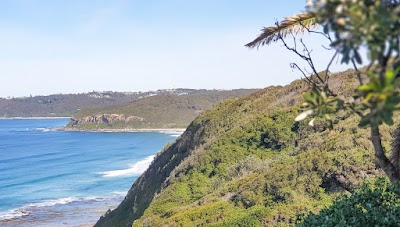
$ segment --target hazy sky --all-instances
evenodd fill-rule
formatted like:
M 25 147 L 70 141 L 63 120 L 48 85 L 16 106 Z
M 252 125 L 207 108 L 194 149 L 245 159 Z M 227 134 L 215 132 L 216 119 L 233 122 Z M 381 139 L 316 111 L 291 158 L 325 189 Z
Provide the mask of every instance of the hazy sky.
M 302 62 L 278 44 L 254 50 L 249 50 L 243 46 L 256 37 L 263 26 L 270 25 L 286 16 L 301 12 L 304 8 L 305 1 L 282 0 L 278 1 L 253 0 L 114 0 L 1 0 L 0 8 L 0 97 L 15 96 L 44 95 L 57 93 L 72 93 L 109 90 L 116 91 L 143 91 L 170 88 L 205 88 L 210 89 L 255 88 L 265 87 L 269 85 L 286 84 L 295 79 L 300 78 L 300 74 L 290 69 L 289 62 L 293 61 Z M 319 38 L 311 38 L 307 41 L 316 46 L 314 53 L 321 70 L 327 64 L 327 60 L 330 56 L 320 50 L 321 42 Z

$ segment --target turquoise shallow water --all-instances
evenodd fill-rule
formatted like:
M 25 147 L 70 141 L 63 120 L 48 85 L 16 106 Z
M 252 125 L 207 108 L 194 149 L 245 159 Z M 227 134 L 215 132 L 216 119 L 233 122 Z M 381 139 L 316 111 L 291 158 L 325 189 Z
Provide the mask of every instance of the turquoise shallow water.
M 56 131 L 51 129 L 64 126 L 69 119 L 44 119 L 36 120 L 16 119 L 14 120 L 0 120 L 0 220 L 2 225 L 15 223 L 28 225 L 33 224 L 54 226 L 58 224 L 66 226 L 71 218 L 76 219 L 69 225 L 77 225 L 79 217 L 77 210 L 98 211 L 97 207 L 112 207 L 120 202 L 136 178 L 148 167 L 154 156 L 166 143 L 171 142 L 181 133 L 169 133 L 146 132 L 124 133 L 76 132 Z M 46 224 L 40 224 L 41 219 L 52 220 Z M 99 214 L 94 214 L 92 219 L 97 220 Z M 88 215 L 79 215 L 87 219 Z M 85 220 L 86 223 L 94 220 Z

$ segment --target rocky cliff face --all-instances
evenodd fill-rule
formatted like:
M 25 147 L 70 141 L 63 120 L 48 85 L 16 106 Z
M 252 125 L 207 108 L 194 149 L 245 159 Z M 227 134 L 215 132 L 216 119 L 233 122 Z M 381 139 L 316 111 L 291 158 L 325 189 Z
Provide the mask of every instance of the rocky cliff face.
M 113 124 L 121 122 L 122 123 L 127 123 L 136 121 L 137 122 L 142 122 L 146 119 L 141 117 L 135 116 L 126 116 L 122 114 L 100 114 L 93 116 L 89 116 L 77 119 L 72 118 L 71 121 L 70 126 L 73 127 L 79 127 L 80 125 L 89 124 L 87 123 L 94 124 Z
M 192 123 L 176 142 L 159 153 L 157 155 L 148 169 L 138 178 L 129 191 L 122 203 L 114 210 L 102 216 L 95 226 L 99 227 L 102 226 L 106 227 L 111 226 L 131 226 L 134 220 L 138 219 L 143 213 L 153 199 L 154 196 L 162 190 L 163 185 L 167 178 L 176 166 L 178 166 L 185 157 L 189 156 L 194 149 L 202 144 L 202 140 L 203 128 L 200 124 Z
M 80 130 L 115 129 L 150 129 L 173 128 L 186 128 L 201 112 L 210 108 L 223 100 L 231 98 L 242 97 L 257 90 L 239 89 L 240 90 L 222 91 L 207 91 L 191 93 L 190 91 L 180 93 L 156 94 L 148 95 L 134 101 L 116 105 L 98 108 L 83 108 L 73 115 L 73 121 L 67 127 L 67 129 L 75 128 Z

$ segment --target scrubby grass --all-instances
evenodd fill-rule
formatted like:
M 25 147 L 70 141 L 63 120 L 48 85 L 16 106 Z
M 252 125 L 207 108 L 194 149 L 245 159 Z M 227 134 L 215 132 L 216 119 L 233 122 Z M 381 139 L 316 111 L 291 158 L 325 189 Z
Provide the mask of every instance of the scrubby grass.
M 204 113 L 195 122 L 205 127 L 205 148 L 196 150 L 173 170 L 168 179 L 165 187 L 154 199 L 140 220 L 135 222 L 135 226 L 188 226 L 192 225 L 235 226 L 291 225 L 297 221 L 296 213 L 306 210 L 317 212 L 321 208 L 331 205 L 337 196 L 353 192 L 365 178 L 378 176 L 382 173 L 376 169 L 370 143 L 367 138 L 367 131 L 357 128 L 357 117 L 342 117 L 343 120 L 336 123 L 334 132 L 328 132 L 319 121 L 314 129 L 303 123 L 293 122 L 299 108 L 296 100 L 300 99 L 300 91 L 305 88 L 295 82 L 288 87 L 272 87 L 242 99 L 225 102 L 213 109 Z M 174 196 L 178 190 L 184 197 Z M 340 79 L 347 79 L 345 72 Z M 390 131 L 387 127 L 382 131 Z
M 366 183 L 362 188 L 350 196 L 347 196 L 337 201 L 331 206 L 321 210 L 318 214 L 309 213 L 308 217 L 303 220 L 300 217 L 298 226 L 302 226 L 306 227 L 313 226 L 400 226 L 400 183 L 391 184 L 387 178 L 379 178 L 379 179 Z
M 145 176 L 141 178 L 133 185 L 129 198 L 138 198 L 150 190 L 154 190 L 153 194 L 145 194 L 154 197 L 144 202 L 125 200 L 122 207 L 145 207 L 146 209 L 130 214 L 127 220 L 135 226 L 243 226 L 294 225 L 298 219 L 297 215 L 305 210 L 315 212 L 325 207 L 332 205 L 335 199 L 345 194 L 352 193 L 368 178 L 381 176 L 382 172 L 375 167 L 371 143 L 368 139 L 368 131 L 357 127 L 357 116 L 339 116 L 340 121 L 335 121 L 334 131 L 328 131 L 317 118 L 315 127 L 310 127 L 305 122 L 297 123 L 293 120 L 298 113 L 299 103 L 302 99 L 301 94 L 307 87 L 300 82 L 296 81 L 287 86 L 270 87 L 243 98 L 228 100 L 203 113 L 191 123 L 188 129 L 176 142 L 163 152 L 159 154 L 160 160 L 156 159 Z M 331 83 L 338 88 L 343 81 L 351 85 L 357 82 L 350 80 L 352 71 L 347 71 L 331 78 Z M 385 142 L 390 136 L 391 128 L 383 127 L 381 131 Z M 151 180 L 151 171 L 165 177 L 156 183 Z M 354 91 L 350 86 L 341 90 L 346 95 Z M 110 224 L 114 219 L 110 216 L 107 220 Z M 111 215 L 123 214 L 118 210 Z

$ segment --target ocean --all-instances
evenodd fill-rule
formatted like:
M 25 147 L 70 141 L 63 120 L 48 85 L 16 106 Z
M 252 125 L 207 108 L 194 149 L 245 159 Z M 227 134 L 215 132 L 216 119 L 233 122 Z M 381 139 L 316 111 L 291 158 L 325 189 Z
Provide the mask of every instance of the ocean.
M 62 127 L 68 123 L 69 119 L 1 119 L 0 124 L 0 226 L 78 226 L 86 224 L 93 224 L 109 209 L 113 209 L 120 203 L 135 180 L 150 164 L 154 157 L 166 144 L 175 140 L 181 132 L 80 132 L 58 131 L 53 129 Z

